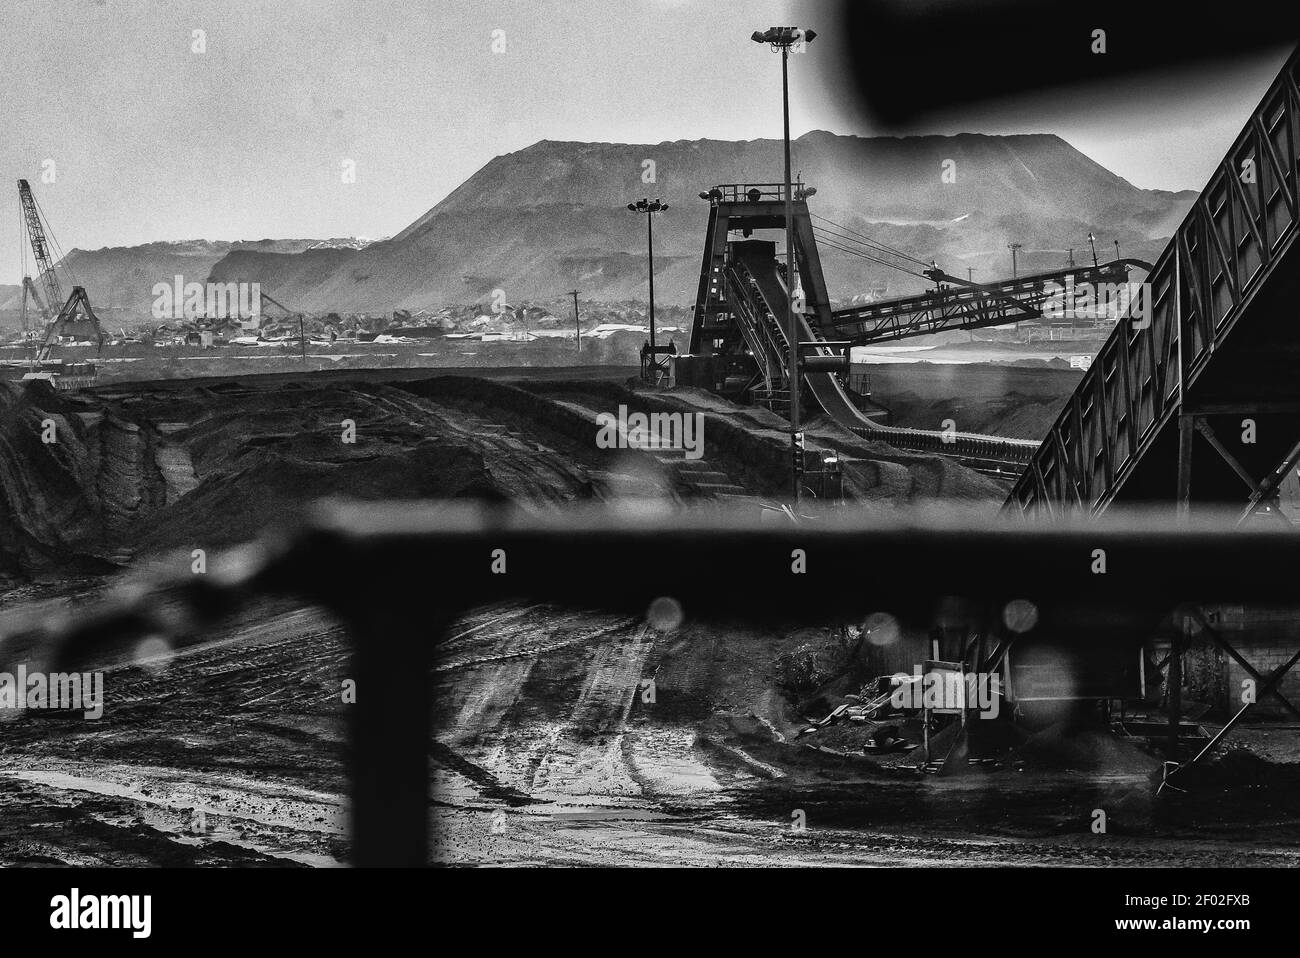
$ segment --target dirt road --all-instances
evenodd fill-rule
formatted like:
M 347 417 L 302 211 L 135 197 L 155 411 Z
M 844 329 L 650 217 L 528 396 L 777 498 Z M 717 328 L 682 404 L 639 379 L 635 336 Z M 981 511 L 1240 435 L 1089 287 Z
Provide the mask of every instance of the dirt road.
M 830 755 L 794 740 L 799 720 L 772 687 L 768 667 L 794 640 L 788 632 L 751 633 L 694 623 L 666 635 L 639 623 L 533 607 L 510 609 L 458 636 L 437 675 L 435 771 L 435 855 L 440 862 L 456 864 L 710 865 L 909 864 L 1237 865 L 1294 864 L 1300 860 L 1300 822 L 1293 813 L 1243 806 L 1202 816 L 1197 802 L 1155 800 L 1148 773 L 1000 767 L 952 779 L 890 772 L 861 754 Z M 1106 833 L 1092 831 L 1097 809 L 1107 812 Z M 1269 832 L 1255 831 L 1262 813 L 1271 816 Z M 1142 755 L 1139 767 L 1154 768 L 1156 760 Z
M 1295 864 L 1300 858 L 1300 831 L 1293 803 L 1221 802 L 1207 815 L 1198 806 L 1155 801 L 1145 774 L 998 768 L 951 780 L 887 771 L 862 754 L 827 754 L 792 738 L 800 720 L 771 685 L 770 664 L 800 636 L 778 628 L 760 633 L 690 621 L 674 632 L 660 632 L 643 621 L 541 605 L 502 605 L 467 616 L 435 650 L 431 798 L 434 861 L 449 864 L 807 865 L 812 864 Z M 29 711 L 6 715 L 0 732 L 0 864 L 42 864 L 332 866 L 347 859 L 344 709 L 340 688 L 347 675 L 347 637 L 319 612 L 268 606 L 257 608 L 197 645 L 107 667 L 104 716 L 97 720 Z M 1106 835 L 1091 832 L 1092 813 L 1100 807 L 1109 815 Z

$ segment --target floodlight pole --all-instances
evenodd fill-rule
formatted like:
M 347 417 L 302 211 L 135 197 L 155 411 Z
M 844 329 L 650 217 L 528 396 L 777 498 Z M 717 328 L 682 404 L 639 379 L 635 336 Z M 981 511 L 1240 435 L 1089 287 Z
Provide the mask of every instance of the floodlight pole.
M 575 324 L 575 339 L 577 346 L 577 350 L 580 354 L 581 344 L 580 340 L 581 336 L 578 299 L 579 290 L 574 290 L 569 294 L 573 296 Z
M 764 32 L 756 32 L 750 37 L 754 42 L 770 44 L 782 53 L 782 92 L 784 147 L 784 200 L 786 247 L 787 335 L 789 353 L 787 374 L 789 389 L 789 409 L 792 463 L 792 501 L 796 507 L 801 500 L 802 452 L 802 433 L 800 429 L 800 346 L 799 323 L 795 306 L 795 268 L 793 214 L 793 190 L 791 170 L 791 145 L 789 103 L 788 60 L 792 44 L 810 42 L 816 37 L 816 32 L 795 27 L 773 27 Z
M 653 249 L 653 220 L 654 210 L 652 206 L 647 212 L 648 260 L 649 290 L 649 332 L 650 356 L 653 366 L 657 370 L 656 336 L 655 317 L 654 282 Z
M 647 224 L 649 290 L 649 356 L 653 370 L 658 370 L 656 342 L 654 291 L 653 240 L 653 214 L 667 210 L 669 206 L 658 199 L 651 201 L 644 198 L 637 202 L 628 204 L 629 212 L 646 214 Z
M 802 458 L 800 424 L 799 343 L 800 339 L 794 299 L 795 282 L 794 273 L 793 212 L 791 172 L 791 146 L 788 83 L 788 70 L 789 44 L 781 44 L 784 138 L 784 195 L 785 203 L 787 320 L 788 329 L 787 338 L 789 350 L 788 371 L 790 405 L 789 410 L 791 442 L 793 492 L 792 501 L 797 507 L 801 499 Z

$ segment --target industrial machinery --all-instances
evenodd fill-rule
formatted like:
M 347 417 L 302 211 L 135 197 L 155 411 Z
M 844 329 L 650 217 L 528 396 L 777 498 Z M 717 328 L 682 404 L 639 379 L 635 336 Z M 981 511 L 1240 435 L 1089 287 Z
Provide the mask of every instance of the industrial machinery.
M 935 282 L 935 288 L 920 295 L 832 310 L 818 250 L 819 241 L 840 250 L 849 242 L 839 225 L 819 226 L 807 203 L 815 191 L 797 182 L 792 203 L 796 302 L 801 302 L 800 342 L 803 389 L 828 416 L 864 439 L 884 441 L 900 449 L 941 453 L 994 476 L 1014 478 L 1039 448 L 1037 441 L 895 427 L 883 423 L 887 411 L 847 388 L 847 354 L 851 347 L 954 329 L 976 329 L 1042 317 L 1045 302 L 1059 290 L 1072 285 L 1126 284 L 1129 268 L 1149 268 L 1149 264 L 1127 259 L 981 284 L 960 279 L 907 254 L 880 246 L 880 255 L 910 260 L 908 272 Z M 777 318 L 787 315 L 787 282 L 773 242 L 749 238 L 757 231 L 784 229 L 785 184 L 726 184 L 699 195 L 711 204 L 690 344 L 691 357 L 718 357 L 719 366 L 740 371 L 741 389 L 750 400 L 782 413 L 788 396 L 787 331 Z
M 52 255 L 51 234 L 27 180 L 21 178 L 18 182 L 20 202 L 27 235 L 36 263 L 38 275 L 45 290 L 43 303 L 30 277 L 24 277 L 23 320 L 27 330 L 26 307 L 29 295 L 37 304 L 46 327 L 33 359 L 33 368 L 23 376 L 23 381 L 45 381 L 58 390 L 71 390 L 93 384 L 97 376 L 96 363 L 89 361 L 58 361 L 51 358 L 55 347 L 70 342 L 94 342 L 101 351 L 105 335 L 84 287 L 76 284 L 65 302 Z M 58 313 L 51 317 L 51 309 L 61 303 Z

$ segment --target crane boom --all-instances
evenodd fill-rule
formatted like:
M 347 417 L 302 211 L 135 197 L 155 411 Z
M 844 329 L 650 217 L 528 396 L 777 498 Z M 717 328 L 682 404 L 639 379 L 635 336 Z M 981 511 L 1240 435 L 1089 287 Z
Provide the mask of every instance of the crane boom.
M 48 325 L 53 318 L 48 308 L 41 298 L 31 277 L 24 275 L 23 280 L 22 319 L 22 328 L 25 334 L 29 329 L 30 324 L 27 319 L 27 306 L 29 298 L 35 304 L 44 323 Z
M 27 180 L 21 178 L 18 182 L 20 200 L 30 241 L 46 296 L 45 301 L 49 311 L 60 309 L 64 302 L 60 286 L 49 251 L 49 247 L 36 203 Z

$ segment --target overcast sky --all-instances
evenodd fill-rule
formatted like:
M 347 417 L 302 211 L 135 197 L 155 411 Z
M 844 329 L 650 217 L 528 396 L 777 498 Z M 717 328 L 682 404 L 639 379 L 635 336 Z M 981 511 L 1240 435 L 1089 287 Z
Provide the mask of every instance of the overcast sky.
M 158 240 L 391 235 L 401 230 L 494 156 L 546 139 L 653 142 L 693 138 L 742 139 L 780 136 L 779 60 L 747 38 L 753 29 L 784 22 L 818 28 L 816 0 L 299 0 L 0 0 L 0 118 L 0 156 L 11 226 L 0 230 L 0 283 L 19 281 L 16 178 L 29 178 L 64 248 L 93 248 Z M 1129 94 L 1104 103 L 1085 97 L 1043 97 L 930 121 L 916 132 L 1053 132 L 1138 186 L 1199 190 L 1286 56 L 1278 53 L 1213 71 L 1134 85 Z M 793 129 L 870 134 L 833 88 L 797 60 L 793 70 Z M 356 182 L 340 182 L 343 161 L 355 162 Z M 206 53 L 192 52 L 195 30 L 205 31 Z M 505 52 L 492 52 L 494 30 L 504 30 Z M 40 180 L 52 159 L 56 182 Z

